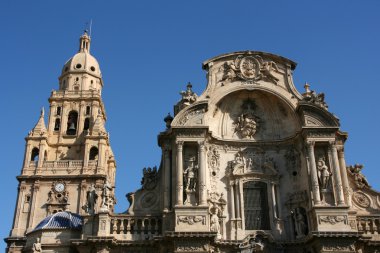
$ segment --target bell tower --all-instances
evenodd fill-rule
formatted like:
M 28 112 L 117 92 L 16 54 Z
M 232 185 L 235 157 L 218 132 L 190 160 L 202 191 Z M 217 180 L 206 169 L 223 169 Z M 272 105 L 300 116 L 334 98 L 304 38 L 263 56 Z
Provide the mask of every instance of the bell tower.
M 37 123 L 27 136 L 24 160 L 21 173 L 17 178 L 19 182 L 18 195 L 15 212 L 13 227 L 7 240 L 10 252 L 18 252 L 18 246 L 22 247 L 25 235 L 33 230 L 39 222 L 49 215 L 63 211 L 80 214 L 93 214 L 101 211 L 113 211 L 116 164 L 109 140 L 109 135 L 105 128 L 106 114 L 101 95 L 103 80 L 98 62 L 90 53 L 91 38 L 85 31 L 79 41 L 79 51 L 64 64 L 59 80 L 59 89 L 52 91 L 49 99 L 50 107 L 47 124 L 45 126 L 45 113 L 43 108 Z M 96 198 L 89 206 L 87 199 L 88 192 L 93 192 Z

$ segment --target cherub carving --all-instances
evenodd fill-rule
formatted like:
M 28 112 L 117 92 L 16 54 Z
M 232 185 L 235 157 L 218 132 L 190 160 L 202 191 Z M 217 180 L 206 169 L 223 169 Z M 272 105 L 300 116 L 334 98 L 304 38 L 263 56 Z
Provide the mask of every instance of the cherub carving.
M 355 164 L 354 166 L 350 166 L 348 167 L 349 171 L 353 174 L 355 182 L 358 188 L 369 187 L 371 187 L 370 186 L 367 180 L 363 174 L 361 172 L 364 166 L 359 164 Z

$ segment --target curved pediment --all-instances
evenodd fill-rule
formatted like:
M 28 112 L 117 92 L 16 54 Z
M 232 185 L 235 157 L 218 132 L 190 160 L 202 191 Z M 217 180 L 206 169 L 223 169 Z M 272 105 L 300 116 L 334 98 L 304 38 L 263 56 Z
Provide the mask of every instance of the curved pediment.
M 303 126 L 312 127 L 339 127 L 339 120 L 332 114 L 326 110 L 315 105 L 303 103 L 300 103 L 299 108 L 298 106 L 298 111 L 301 115 Z

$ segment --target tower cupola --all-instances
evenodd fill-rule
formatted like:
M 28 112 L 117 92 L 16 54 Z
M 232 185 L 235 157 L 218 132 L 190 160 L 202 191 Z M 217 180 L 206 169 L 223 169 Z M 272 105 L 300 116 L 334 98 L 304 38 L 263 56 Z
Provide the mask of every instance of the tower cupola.
M 60 85 L 59 89 L 62 90 L 74 91 L 95 90 L 99 91 L 102 89 L 103 85 L 102 77 L 99 64 L 95 57 L 90 54 L 90 50 L 91 38 L 85 30 L 79 40 L 79 49 L 77 53 L 65 63 L 62 69 L 61 76 L 59 77 Z

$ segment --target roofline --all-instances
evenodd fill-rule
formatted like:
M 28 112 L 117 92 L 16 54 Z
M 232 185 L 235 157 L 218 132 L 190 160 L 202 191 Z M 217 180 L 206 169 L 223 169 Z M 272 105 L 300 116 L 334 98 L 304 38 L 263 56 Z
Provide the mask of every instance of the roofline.
M 211 58 L 207 60 L 202 63 L 202 69 L 208 70 L 208 65 L 209 63 L 217 60 L 222 58 L 234 55 L 242 54 L 266 56 L 268 56 L 271 58 L 277 59 L 281 61 L 283 61 L 289 64 L 290 65 L 292 70 L 296 69 L 297 63 L 287 58 L 277 55 L 265 52 L 259 51 L 253 51 L 248 50 L 244 51 L 237 51 L 229 53 L 219 55 L 215 57 Z

